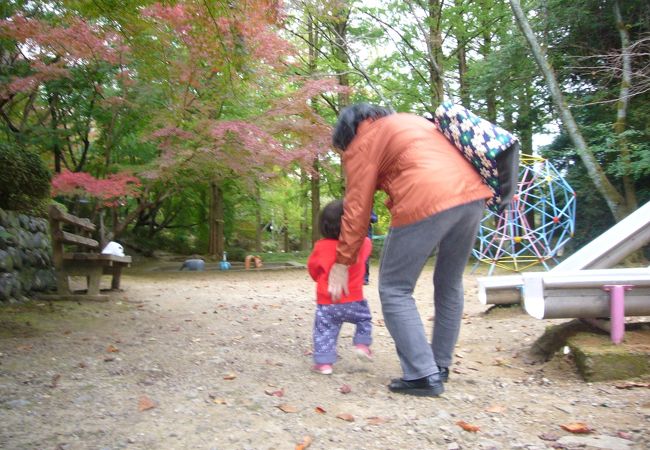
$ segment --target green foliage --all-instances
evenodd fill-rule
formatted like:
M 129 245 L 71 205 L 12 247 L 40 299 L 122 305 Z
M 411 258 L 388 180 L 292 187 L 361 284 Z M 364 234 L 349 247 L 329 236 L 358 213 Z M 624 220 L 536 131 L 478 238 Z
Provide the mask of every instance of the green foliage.
M 42 211 L 44 201 L 49 200 L 51 174 L 45 165 L 40 156 L 30 151 L 20 149 L 18 146 L 0 142 L 0 182 L 0 208 L 21 211 Z
M 429 49 L 431 28 L 442 30 L 442 67 L 450 99 L 459 100 L 459 50 L 465 50 L 467 69 L 463 79 L 471 108 L 480 114 L 495 113 L 497 121 L 521 136 L 542 130 L 553 114 L 545 84 L 512 18 L 508 2 L 498 0 L 442 2 L 439 24 L 428 19 L 428 3 L 391 0 L 369 6 L 367 2 L 335 2 L 342 10 L 332 10 L 333 2 L 289 2 L 288 26 L 297 52 L 291 56 L 291 70 L 300 75 L 348 79 L 350 95 L 332 93 L 296 98 L 302 82 L 279 69 L 265 70 L 266 58 L 251 58 L 243 40 L 230 42 L 220 32 L 217 20 L 240 8 L 238 2 L 189 0 L 166 2 L 151 0 L 103 0 L 99 2 L 67 0 L 52 2 L 15 1 L 1 3 L 0 18 L 19 12 L 44 21 L 53 27 L 67 27 L 72 17 L 80 18 L 99 34 L 117 32 L 128 47 L 117 64 L 98 58 L 71 58 L 66 61 L 67 75 L 41 79 L 37 88 L 21 90 L 0 103 L 0 202 L 38 209 L 39 198 L 47 202 L 47 171 L 43 163 L 34 171 L 36 152 L 53 168 L 56 154 L 63 168 L 83 169 L 98 178 L 129 169 L 143 178 L 145 197 L 128 199 L 105 224 L 123 218 L 146 202 L 129 231 L 129 239 L 150 250 L 158 249 L 187 254 L 204 254 L 208 244 L 209 183 L 216 179 L 224 192 L 224 228 L 229 259 L 240 260 L 255 250 L 258 226 L 272 223 L 275 229 L 262 232 L 263 259 L 292 257 L 284 252 L 284 228 L 288 232 L 290 250 L 296 249 L 311 224 L 310 175 L 295 163 L 280 170 L 269 167 L 276 177 L 271 181 L 254 170 L 234 171 L 226 162 L 224 149 L 216 147 L 212 124 L 222 121 L 250 120 L 261 126 L 271 105 L 289 96 L 284 109 L 294 109 L 287 117 L 277 113 L 273 135 L 288 153 L 314 141 L 305 115 L 296 113 L 298 103 L 331 123 L 336 120 L 336 111 L 346 102 L 369 101 L 420 114 L 434 109 Z M 624 133 L 613 132 L 620 81 L 613 59 L 604 58 L 620 50 L 620 35 L 613 21 L 612 2 L 551 0 L 531 4 L 530 21 L 558 76 L 580 128 L 602 168 L 620 191 L 624 175 L 631 178 L 640 204 L 650 199 L 650 97 L 639 88 L 631 99 Z M 574 246 L 581 245 L 614 223 L 567 138 L 562 134 L 544 152 L 566 176 L 578 195 L 578 221 Z M 339 157 L 328 150 L 325 140 L 318 141 L 321 204 L 341 196 L 344 189 Z M 7 56 L 0 64 L 0 97 L 8 84 L 37 70 L 21 58 L 15 41 L 7 36 L 0 37 L 0 53 Z M 632 42 L 648 34 L 650 27 L 646 0 L 619 2 Z M 174 33 L 173 25 L 183 18 L 168 16 L 171 21 L 156 20 L 141 14 L 154 4 L 189 6 L 196 14 L 183 33 Z M 375 196 L 375 210 L 380 218 L 374 234 L 387 234 L 391 216 L 383 204 L 385 193 Z M 163 128 L 180 130 L 185 134 L 165 148 L 151 136 Z M 339 22 L 350 11 L 345 30 L 349 54 L 343 54 L 336 42 Z M 306 17 L 312 19 L 314 38 L 309 49 Z M 233 147 L 230 156 L 253 151 L 250 145 Z M 633 58 L 633 68 L 643 68 L 642 54 Z M 621 148 L 628 149 L 629 159 L 622 157 Z M 634 76 L 632 83 L 640 83 L 644 77 Z M 54 63 L 43 52 L 45 64 Z

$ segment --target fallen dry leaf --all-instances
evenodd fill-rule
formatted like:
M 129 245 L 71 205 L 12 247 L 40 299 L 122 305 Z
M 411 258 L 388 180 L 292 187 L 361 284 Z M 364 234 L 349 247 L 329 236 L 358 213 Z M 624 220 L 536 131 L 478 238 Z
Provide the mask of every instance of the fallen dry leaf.
M 588 425 L 582 422 L 575 422 L 573 423 L 560 425 L 562 429 L 563 429 L 569 432 L 577 434 L 582 434 L 589 433 L 593 431 Z
M 462 428 L 464 430 L 470 432 L 477 432 L 481 429 L 480 428 L 479 426 L 470 424 L 464 421 L 460 420 L 455 423 Z
M 316 406 L 315 411 L 320 414 L 325 414 L 326 412 L 326 410 L 320 406 Z
M 313 441 L 312 437 L 310 436 L 306 436 L 303 438 L 303 442 L 296 445 L 295 450 L 303 450 L 309 447 Z
M 277 390 L 274 391 L 270 390 L 265 390 L 265 393 L 268 395 L 278 397 L 283 397 L 284 395 L 284 388 Z
M 507 408 L 503 405 L 497 405 L 492 405 L 487 408 L 486 407 L 486 412 L 495 413 L 500 413 L 498 414 L 505 412 Z
M 224 381 L 225 380 L 233 380 L 237 378 L 236 374 L 230 373 L 223 376 Z
M 344 393 L 342 394 L 347 394 L 351 392 L 351 388 L 348 384 L 344 384 L 339 387 L 339 392 Z
M 299 410 L 297 408 L 291 405 L 287 404 L 282 404 L 277 406 L 279 409 L 286 413 L 295 413 Z
M 386 418 L 375 416 L 371 416 L 373 417 L 368 417 L 367 420 L 368 425 L 380 425 L 388 422 L 389 420 Z
M 341 413 L 336 415 L 336 417 L 342 420 L 350 422 L 354 422 L 355 420 L 353 416 L 351 414 L 347 413 Z
M 633 440 L 633 438 L 631 434 L 627 432 L 623 431 L 618 431 L 617 434 L 617 436 L 623 439 L 628 440 Z
M 138 410 L 141 412 L 151 409 L 155 408 L 155 403 L 148 396 L 144 395 L 141 395 L 138 401 Z
M 114 353 L 119 352 L 119 349 L 111 344 L 110 346 L 109 344 L 106 350 L 106 351 L 110 353 Z

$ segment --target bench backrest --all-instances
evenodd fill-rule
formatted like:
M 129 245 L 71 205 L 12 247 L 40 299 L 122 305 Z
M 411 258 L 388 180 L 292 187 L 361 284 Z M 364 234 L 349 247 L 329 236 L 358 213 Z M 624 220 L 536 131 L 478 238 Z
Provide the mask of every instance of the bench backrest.
M 96 230 L 96 226 L 87 218 L 81 218 L 60 210 L 56 205 L 51 205 L 48 210 L 52 239 L 53 258 L 56 267 L 60 267 L 67 246 L 75 246 L 78 252 L 81 247 L 84 252 L 98 253 L 100 250 L 100 246 L 99 242 L 89 236 Z

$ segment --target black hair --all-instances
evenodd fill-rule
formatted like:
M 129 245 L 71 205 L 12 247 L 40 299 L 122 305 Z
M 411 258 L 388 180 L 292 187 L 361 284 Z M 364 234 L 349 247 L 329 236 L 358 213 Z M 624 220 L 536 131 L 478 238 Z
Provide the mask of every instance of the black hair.
M 332 135 L 332 142 L 334 147 L 344 151 L 355 137 L 358 125 L 363 121 L 367 119 L 371 119 L 375 120 L 395 113 L 392 109 L 365 103 L 357 103 L 349 106 L 343 109 L 340 113 Z
M 334 200 L 326 205 L 321 211 L 319 217 L 319 229 L 321 234 L 324 238 L 337 239 L 339 238 L 341 223 L 341 218 L 343 215 L 343 200 Z

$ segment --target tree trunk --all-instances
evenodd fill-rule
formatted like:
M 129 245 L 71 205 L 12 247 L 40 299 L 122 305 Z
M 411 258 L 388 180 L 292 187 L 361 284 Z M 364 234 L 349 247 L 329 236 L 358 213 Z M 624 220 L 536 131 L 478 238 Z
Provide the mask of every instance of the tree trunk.
M 467 72 L 467 63 L 465 47 L 465 43 L 459 43 L 457 49 L 458 66 L 459 82 L 459 92 L 462 105 L 466 108 L 470 109 L 470 100 L 469 89 L 466 78 Z
M 556 79 L 553 69 L 548 62 L 530 26 L 518 0 L 509 0 L 517 23 L 529 45 L 537 64 L 544 76 L 552 98 L 561 118 L 562 122 L 582 161 L 597 190 L 603 197 L 616 221 L 620 221 L 630 212 L 625 204 L 625 200 L 609 180 L 588 147 L 577 125 L 571 112 L 566 103 L 562 92 Z
M 147 209 L 154 210 L 158 209 L 165 199 L 175 193 L 172 189 L 158 194 L 152 201 L 148 201 L 149 190 L 145 188 L 145 191 L 138 200 L 136 208 L 130 212 L 120 221 L 118 220 L 117 216 L 114 217 L 111 232 L 107 234 L 107 240 L 114 240 L 125 232 L 127 226 L 133 222 Z
M 530 85 L 524 85 L 521 94 L 518 99 L 518 116 L 516 122 L 516 129 L 521 141 L 521 150 L 524 155 L 533 155 L 533 144 L 532 140 L 533 136 L 533 122 L 531 116 L 531 109 L 530 104 L 532 100 L 532 95 Z
M 484 18 L 489 16 L 489 11 L 485 11 L 485 9 L 489 8 L 493 5 L 487 5 L 483 2 L 481 2 L 481 13 L 479 20 L 481 21 L 482 37 L 482 41 L 480 47 L 480 53 L 485 60 L 492 54 L 492 25 Z M 485 90 L 485 95 L 487 110 L 486 115 L 486 119 L 493 123 L 497 123 L 497 112 L 496 89 L 494 83 L 489 83 Z
M 309 206 L 310 201 L 309 197 L 309 193 L 311 189 L 311 181 L 303 167 L 301 170 L 301 190 L 300 201 L 301 209 L 300 236 L 300 249 L 303 251 L 311 249 L 311 237 L 309 224 L 311 223 L 310 209 Z
M 210 185 L 211 197 L 209 218 L 210 222 L 209 233 L 209 243 L 208 254 L 216 259 L 220 258 L 224 251 L 224 219 L 223 196 L 223 192 L 220 187 L 216 182 L 211 182 Z
M 309 231 L 307 221 L 308 208 L 306 195 L 302 200 L 304 203 L 304 212 L 303 221 L 304 229 L 301 229 L 301 249 L 306 250 L 309 248 L 319 239 L 318 216 L 320 209 L 320 168 L 318 155 L 316 155 L 312 163 L 312 173 L 309 182 L 311 197 L 311 239 L 309 239 Z M 335 41 L 337 45 L 334 53 L 343 66 L 347 67 L 348 63 L 347 48 L 347 39 L 346 35 L 347 27 L 347 14 L 340 14 L 339 21 L 335 26 L 336 34 Z M 308 24 L 309 54 L 308 69 L 310 74 L 315 73 L 317 69 L 317 54 L 316 50 L 318 38 L 310 15 Z M 349 95 L 340 93 L 338 97 L 339 107 L 339 111 L 350 102 Z M 338 77 L 339 84 L 342 86 L 349 86 L 349 80 L 344 70 Z M 315 109 L 316 102 L 314 100 L 311 107 Z M 306 177 L 305 171 L 301 171 L 301 176 Z
M 255 189 L 255 200 L 256 204 L 255 213 L 255 219 L 256 223 L 255 232 L 255 250 L 258 254 L 262 252 L 262 216 L 261 212 L 262 208 L 261 195 L 259 185 L 256 184 Z
M 335 35 L 334 39 L 335 43 L 334 53 L 336 60 L 340 62 L 343 69 L 338 73 L 338 81 L 341 86 L 346 87 L 350 85 L 349 81 L 348 70 L 350 63 L 348 56 L 347 29 L 350 8 L 340 8 L 335 12 L 334 21 L 334 25 Z M 346 90 L 338 93 L 339 110 L 350 104 L 350 93 Z
M 319 162 L 317 157 L 312 165 L 313 173 L 311 177 L 311 217 L 312 231 L 311 236 L 312 246 L 320 237 L 319 223 L 320 203 L 320 181 Z
M 56 134 L 58 127 L 58 122 L 56 108 L 55 104 L 56 100 L 55 95 L 49 95 L 48 98 L 48 102 L 51 119 L 51 127 L 54 137 L 53 143 L 54 165 L 54 170 L 57 174 L 61 173 L 62 167 L 62 161 L 63 157 L 62 152 L 58 138 Z
M 350 63 L 348 55 L 347 30 L 350 8 L 338 8 L 334 13 L 335 44 L 334 53 L 335 58 L 340 64 L 342 68 L 337 77 L 339 85 L 343 87 L 349 87 L 349 79 L 348 75 Z M 320 193 L 314 191 L 314 175 L 312 175 L 312 243 L 316 241 L 319 236 L 317 224 L 318 222 L 318 210 L 320 207 Z M 337 113 L 350 104 L 350 97 L 349 90 L 344 89 L 337 94 L 338 98 L 338 109 Z M 340 169 L 341 181 L 342 179 L 344 184 L 344 173 L 342 163 Z M 315 209 L 315 201 L 318 201 L 318 209 Z
M 289 245 L 289 235 L 288 218 L 286 210 L 283 210 L 283 225 L 282 229 L 283 235 L 283 245 L 285 254 L 289 253 L 290 250 Z
M 617 117 L 614 126 L 614 130 L 618 137 L 618 143 L 623 163 L 623 177 L 622 175 L 623 186 L 626 203 L 630 211 L 637 208 L 638 204 L 633 180 L 630 175 L 630 153 L 627 141 L 621 134 L 625 131 L 627 123 L 627 114 L 632 76 L 630 45 L 630 39 L 628 30 L 621 14 L 619 1 L 615 0 L 613 5 L 615 18 L 621 41 L 622 75 L 618 104 L 617 105 Z
M 461 103 L 464 107 L 469 109 L 471 101 L 470 97 L 469 88 L 467 84 L 467 56 L 466 51 L 467 41 L 464 24 L 459 27 L 453 27 L 453 32 L 455 36 L 457 43 L 458 78 L 459 84 L 459 94 Z M 464 0 L 454 0 L 454 7 L 460 11 L 463 11 L 464 7 Z M 465 20 L 461 12 L 461 19 Z
M 428 34 L 427 38 L 429 43 L 430 54 L 433 64 L 430 65 L 429 75 L 432 89 L 430 102 L 431 101 L 432 110 L 435 110 L 436 106 L 444 100 L 444 86 L 442 69 L 444 61 L 444 57 L 442 49 L 441 16 L 441 8 L 442 10 L 441 0 L 429 0 L 428 5 L 428 14 L 429 18 L 428 27 Z

